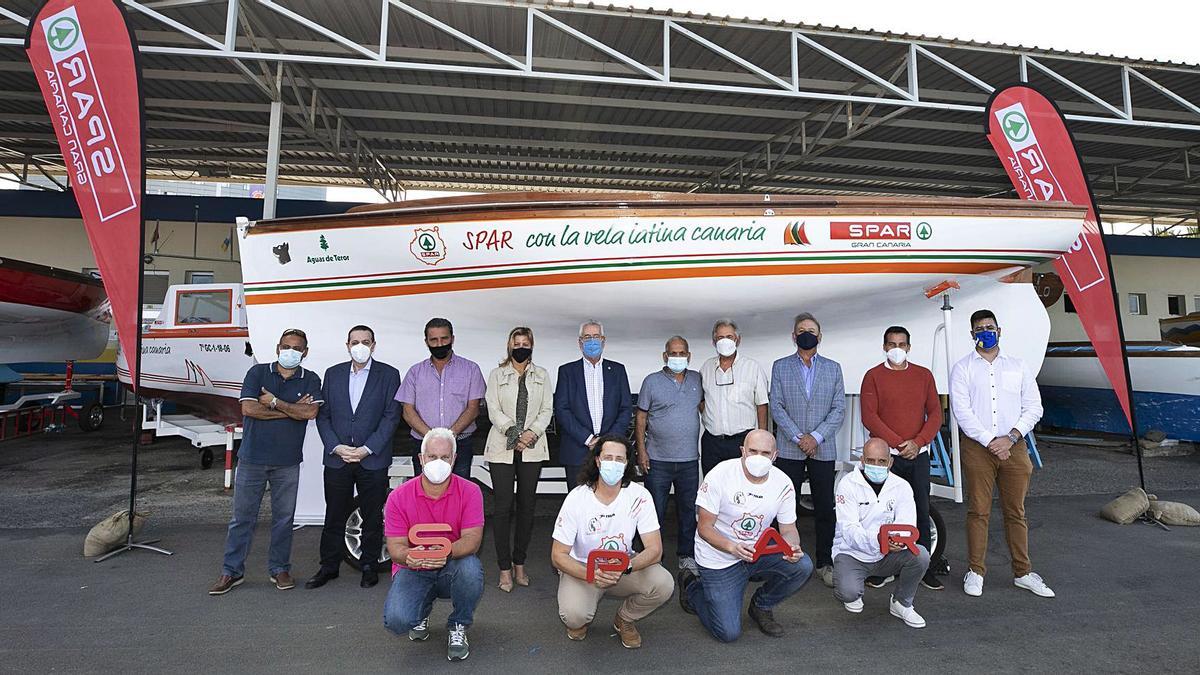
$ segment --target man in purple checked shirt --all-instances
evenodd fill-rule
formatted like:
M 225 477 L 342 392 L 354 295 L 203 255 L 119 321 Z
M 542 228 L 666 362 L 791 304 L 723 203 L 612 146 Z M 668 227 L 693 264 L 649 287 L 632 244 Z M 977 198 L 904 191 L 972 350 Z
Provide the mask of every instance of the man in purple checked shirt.
M 443 427 L 451 430 L 457 438 L 457 451 L 452 473 L 469 479 L 473 454 L 472 438 L 486 386 L 481 370 L 477 364 L 454 353 L 453 348 L 454 336 L 451 322 L 443 318 L 433 318 L 427 322 L 424 331 L 425 342 L 432 357 L 416 363 L 408 370 L 396 395 L 396 399 L 403 404 L 403 419 L 411 428 L 414 475 L 420 475 L 421 469 L 419 457 L 421 440 L 431 428 Z

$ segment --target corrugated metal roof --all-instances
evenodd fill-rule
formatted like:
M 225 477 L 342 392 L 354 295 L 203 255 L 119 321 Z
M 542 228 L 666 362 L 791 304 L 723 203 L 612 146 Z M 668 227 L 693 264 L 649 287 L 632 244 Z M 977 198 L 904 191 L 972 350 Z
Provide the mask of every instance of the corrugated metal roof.
M 993 86 L 1018 79 L 1022 58 L 1032 58 L 1119 110 L 1123 105 L 1122 70 L 1135 67 L 1185 102 L 1181 103 L 1131 75 L 1134 125 L 1030 63 L 1028 80 L 1053 95 L 1065 113 L 1096 119 L 1070 121 L 1102 205 L 1146 214 L 1200 211 L 1200 196 L 1190 164 L 1200 159 L 1200 111 L 1200 67 L 916 36 L 691 15 L 668 11 L 613 9 L 539 2 L 408 0 L 407 5 L 523 63 L 526 58 L 527 19 L 536 9 L 531 71 L 525 72 L 394 5 L 389 6 L 387 63 L 379 63 L 256 0 L 243 0 L 236 44 L 250 75 L 273 74 L 276 58 L 246 58 L 253 51 L 289 55 L 284 69 L 281 179 L 342 184 L 362 179 L 352 155 L 359 140 L 404 184 L 426 187 L 709 190 L 980 195 L 1004 193 L 1010 185 L 982 135 L 982 114 L 955 108 L 984 105 L 989 92 L 936 61 L 942 59 Z M 128 12 L 142 44 L 150 170 L 194 174 L 226 171 L 244 180 L 263 180 L 270 99 L 231 58 L 207 52 L 163 53 L 163 47 L 196 49 L 204 44 L 139 11 Z M 57 153 L 48 119 L 20 46 L 0 42 L 0 161 L 17 168 L 30 156 L 48 157 Z M 379 0 L 278 0 L 279 5 L 373 51 L 379 47 Z M 790 81 L 792 30 L 905 91 L 910 87 L 907 60 L 912 42 L 935 56 L 917 53 L 920 104 L 880 123 L 904 101 L 873 78 L 804 43 L 797 44 L 798 95 L 791 95 L 756 70 Z M 146 0 L 145 5 L 218 41 L 224 37 L 226 2 Z M 663 17 L 672 17 L 669 86 L 587 42 L 593 39 L 655 71 L 663 70 Z M 889 97 L 883 104 L 821 100 L 820 96 Z M 23 33 L 15 22 L 0 19 L 0 39 Z M 34 0 L 5 0 L 20 15 L 34 11 Z M 705 40 L 745 60 L 749 67 L 706 45 Z M 339 118 L 343 136 L 340 148 L 334 141 Z M 315 87 L 320 105 L 310 108 Z

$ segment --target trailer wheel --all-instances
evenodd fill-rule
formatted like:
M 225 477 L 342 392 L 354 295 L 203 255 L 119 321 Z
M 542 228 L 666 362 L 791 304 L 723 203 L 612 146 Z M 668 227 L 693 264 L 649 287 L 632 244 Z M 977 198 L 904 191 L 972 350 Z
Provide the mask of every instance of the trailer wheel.
M 92 402 L 83 406 L 78 417 L 78 423 L 81 429 L 86 432 L 90 432 L 98 430 L 103 424 L 105 414 L 103 406 L 98 402 Z
M 931 567 L 935 565 L 941 565 L 940 561 L 944 561 L 944 555 L 947 544 L 947 531 L 944 520 L 939 511 L 931 504 L 929 508 L 931 547 Z M 946 573 L 948 573 L 948 565 L 946 565 Z
M 362 528 L 363 520 L 359 505 L 359 500 L 356 495 L 352 503 L 352 509 L 346 521 L 344 539 L 344 559 L 354 570 L 361 570 L 362 540 L 363 533 Z M 385 542 L 381 549 L 380 556 L 377 564 L 377 568 L 390 570 L 390 559 Z
M 214 454 L 211 448 L 202 448 L 200 455 L 200 465 L 202 469 L 210 469 L 214 462 Z

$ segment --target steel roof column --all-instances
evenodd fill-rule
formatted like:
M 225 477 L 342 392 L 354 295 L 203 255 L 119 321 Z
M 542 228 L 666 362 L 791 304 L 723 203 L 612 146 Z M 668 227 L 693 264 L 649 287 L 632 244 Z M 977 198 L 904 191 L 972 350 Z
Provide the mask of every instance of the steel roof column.
M 282 117 L 282 105 L 280 87 L 281 63 L 277 70 L 274 96 L 270 106 L 270 114 L 268 136 L 266 175 L 264 190 L 263 219 L 275 218 L 279 168 Z

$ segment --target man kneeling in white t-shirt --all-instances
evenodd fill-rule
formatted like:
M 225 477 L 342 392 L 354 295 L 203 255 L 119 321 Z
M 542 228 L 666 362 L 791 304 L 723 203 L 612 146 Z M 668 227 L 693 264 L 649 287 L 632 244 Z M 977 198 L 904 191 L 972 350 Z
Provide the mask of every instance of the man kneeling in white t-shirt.
M 606 435 L 597 440 L 581 471 L 579 485 L 568 494 L 560 510 L 552 536 L 552 563 L 561 572 L 558 593 L 559 612 L 570 640 L 584 640 L 600 599 L 607 593 L 625 599 L 612 624 L 625 648 L 640 648 L 642 639 L 634 624 L 669 600 L 674 590 L 674 581 L 670 573 L 660 565 L 662 546 L 659 523 L 650 493 L 638 483 L 631 483 L 635 465 L 630 459 L 630 443 L 624 436 Z M 595 550 L 621 551 L 631 558 L 624 571 L 596 569 L 593 582 L 588 583 L 587 562 L 589 553 Z M 631 545 L 635 535 L 640 535 L 644 549 L 635 555 Z
M 764 633 L 773 637 L 781 637 L 785 630 L 773 617 L 773 608 L 801 589 L 811 576 L 813 569 L 812 559 L 802 552 L 796 524 L 796 496 L 791 479 L 773 465 L 777 452 L 774 436 L 765 430 L 753 430 L 744 438 L 740 457 L 723 461 L 705 476 L 696 500 L 698 523 L 695 545 L 695 558 L 700 570 L 700 578 L 685 569 L 680 572 L 680 603 L 685 611 L 697 614 L 703 626 L 719 641 L 735 641 L 741 634 L 741 610 L 745 588 L 751 580 L 764 581 L 752 597 L 748 613 Z M 777 519 L 781 536 L 791 548 L 792 554 L 770 553 L 755 558 L 755 546 L 763 532 Z
M 926 623 L 913 606 L 913 600 L 918 586 L 930 563 L 930 553 L 922 546 L 916 545 L 917 554 L 912 553 L 905 543 L 889 540 L 889 551 L 886 556 L 882 553 L 879 535 L 882 526 L 893 524 L 916 526 L 916 509 L 913 491 L 908 482 L 888 471 L 893 461 L 886 441 L 872 437 L 864 445 L 860 470 L 846 475 L 837 486 L 835 501 L 837 523 L 833 544 L 835 597 L 842 602 L 849 612 L 858 613 L 863 609 L 864 581 L 871 576 L 897 576 L 898 582 L 890 603 L 890 613 L 914 628 L 924 628 Z

